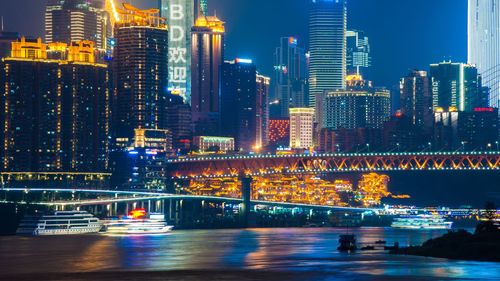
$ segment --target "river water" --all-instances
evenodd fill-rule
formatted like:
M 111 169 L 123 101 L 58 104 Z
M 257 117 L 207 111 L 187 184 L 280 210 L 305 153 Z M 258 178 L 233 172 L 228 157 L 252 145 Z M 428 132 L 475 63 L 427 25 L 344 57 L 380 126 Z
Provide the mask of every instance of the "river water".
M 338 235 L 346 233 L 347 229 L 323 228 L 287 228 L 281 229 L 208 230 L 179 230 L 163 236 L 112 237 L 98 235 L 55 237 L 0 237 L 0 280 L 206 280 L 423 280 L 500 280 L 500 263 L 473 262 L 408 256 L 389 255 L 382 251 L 368 252 L 359 252 L 352 254 L 338 253 Z M 360 228 L 348 230 L 356 235 L 359 243 L 372 243 L 380 239 L 392 244 L 397 241 L 401 246 L 421 244 L 425 240 L 442 235 L 444 231 L 418 230 L 402 230 L 387 228 Z

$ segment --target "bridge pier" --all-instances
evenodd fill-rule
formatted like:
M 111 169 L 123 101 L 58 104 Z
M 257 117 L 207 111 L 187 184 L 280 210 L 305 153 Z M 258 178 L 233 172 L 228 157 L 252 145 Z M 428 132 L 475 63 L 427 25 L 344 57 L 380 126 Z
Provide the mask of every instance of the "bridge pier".
M 240 217 L 242 227 L 248 227 L 248 222 L 251 205 L 251 186 L 253 179 L 251 176 L 244 176 L 240 178 L 240 180 L 242 184 L 242 197 L 243 203 L 241 204 Z

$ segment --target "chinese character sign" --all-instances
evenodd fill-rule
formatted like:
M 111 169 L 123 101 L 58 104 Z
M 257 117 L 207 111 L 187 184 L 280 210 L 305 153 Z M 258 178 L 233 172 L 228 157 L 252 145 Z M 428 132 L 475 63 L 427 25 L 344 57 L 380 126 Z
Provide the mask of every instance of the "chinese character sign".
M 182 96 L 186 102 L 190 103 L 191 82 L 191 72 L 190 68 L 191 60 L 191 38 L 190 34 L 192 26 L 194 22 L 194 0 L 161 0 L 162 7 L 160 7 L 163 17 L 167 18 L 169 29 L 169 89 L 173 92 L 177 93 Z

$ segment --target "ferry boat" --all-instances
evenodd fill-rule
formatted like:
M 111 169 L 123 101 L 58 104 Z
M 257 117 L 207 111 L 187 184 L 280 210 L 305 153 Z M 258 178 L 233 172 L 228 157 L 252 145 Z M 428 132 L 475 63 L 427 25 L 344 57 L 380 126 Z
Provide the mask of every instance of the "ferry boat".
M 413 229 L 451 229 L 453 222 L 446 221 L 443 217 L 439 216 L 427 215 L 418 215 L 414 216 L 410 216 L 406 217 L 395 218 L 390 227 L 396 228 Z
M 165 234 L 171 231 L 174 227 L 169 225 L 165 222 L 163 214 L 152 213 L 148 215 L 144 209 L 140 208 L 131 211 L 126 218 L 115 220 L 109 220 L 104 222 L 104 233 L 108 235 L 156 235 Z
M 27 216 L 22 219 L 18 228 L 16 234 L 21 235 L 32 235 L 36 236 L 53 235 L 71 235 L 93 233 L 98 233 L 102 226 L 99 220 L 90 213 L 83 211 L 56 211 L 56 212 L 39 216 Z

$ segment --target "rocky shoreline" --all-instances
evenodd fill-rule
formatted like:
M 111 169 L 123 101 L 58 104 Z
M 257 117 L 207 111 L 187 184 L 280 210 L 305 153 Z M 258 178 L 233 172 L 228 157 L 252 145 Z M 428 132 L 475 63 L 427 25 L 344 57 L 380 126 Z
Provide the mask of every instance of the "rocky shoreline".
M 500 262 L 500 230 L 497 225 L 490 223 L 482 223 L 477 228 L 474 234 L 464 230 L 452 231 L 440 237 L 426 241 L 420 246 L 412 246 L 391 251 L 392 254 L 412 255 L 430 257 L 464 260 L 483 261 Z

